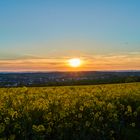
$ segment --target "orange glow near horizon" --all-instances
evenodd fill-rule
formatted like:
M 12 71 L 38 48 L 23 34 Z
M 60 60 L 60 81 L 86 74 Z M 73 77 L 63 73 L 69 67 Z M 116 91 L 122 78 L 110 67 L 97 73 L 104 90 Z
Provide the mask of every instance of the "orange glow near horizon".
M 2 60 L 0 60 L 0 71 L 86 71 L 105 70 L 140 70 L 140 55 L 139 53 L 135 54 L 127 54 L 107 55 L 97 55 L 91 56 L 93 55 L 84 56 L 79 58 L 75 58 L 71 56 L 67 57 L 62 57 L 38 58 L 15 59 L 11 59 L 7 60 L 8 59 Z

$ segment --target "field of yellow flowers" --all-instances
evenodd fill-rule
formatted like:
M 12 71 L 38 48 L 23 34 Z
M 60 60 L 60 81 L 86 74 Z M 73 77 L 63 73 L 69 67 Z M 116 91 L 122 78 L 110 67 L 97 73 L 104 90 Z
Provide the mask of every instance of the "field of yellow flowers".
M 19 88 L 1 88 L 0 91 L 0 140 L 66 140 L 140 140 L 140 83 L 131 83 L 129 84 L 118 84 L 86 86 L 76 86 L 54 87 L 39 87 L 25 88 L 27 87 Z

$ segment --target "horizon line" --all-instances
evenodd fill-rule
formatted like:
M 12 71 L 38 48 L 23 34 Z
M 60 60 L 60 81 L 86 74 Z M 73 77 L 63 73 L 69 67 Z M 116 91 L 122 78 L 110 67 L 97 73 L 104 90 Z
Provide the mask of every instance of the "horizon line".
M 56 72 L 60 73 L 63 72 L 61 73 L 66 72 L 74 72 L 72 73 L 79 72 L 140 72 L 140 70 L 127 70 L 123 69 L 125 70 L 91 70 L 87 71 L 89 70 L 77 71 L 62 71 L 64 70 L 60 71 L 0 71 L 0 73 L 58 73 Z

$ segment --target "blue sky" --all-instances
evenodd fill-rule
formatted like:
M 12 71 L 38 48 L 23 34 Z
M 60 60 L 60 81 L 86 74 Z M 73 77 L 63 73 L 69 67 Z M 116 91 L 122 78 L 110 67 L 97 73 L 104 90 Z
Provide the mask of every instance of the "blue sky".
M 7 59 L 19 59 L 23 58 L 27 59 L 40 57 L 44 59 L 50 57 L 56 58 L 75 57 L 80 57 L 100 55 L 121 54 L 129 55 L 129 53 L 136 53 L 140 52 L 140 7 L 140 0 L 19 0 L 1 0 L 0 3 L 0 60 Z

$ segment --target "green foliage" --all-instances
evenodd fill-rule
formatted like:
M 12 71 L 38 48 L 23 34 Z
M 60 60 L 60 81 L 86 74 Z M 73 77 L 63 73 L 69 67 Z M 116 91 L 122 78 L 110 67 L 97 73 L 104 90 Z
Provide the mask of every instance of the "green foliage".
M 42 140 L 94 140 L 132 140 L 130 139 L 140 140 L 140 136 L 139 132 L 140 128 L 140 83 L 135 83 L 131 84 L 122 84 L 90 86 L 75 86 L 59 87 L 25 88 L 27 87 L 19 88 L 1 88 L 0 91 L 0 140 Z

